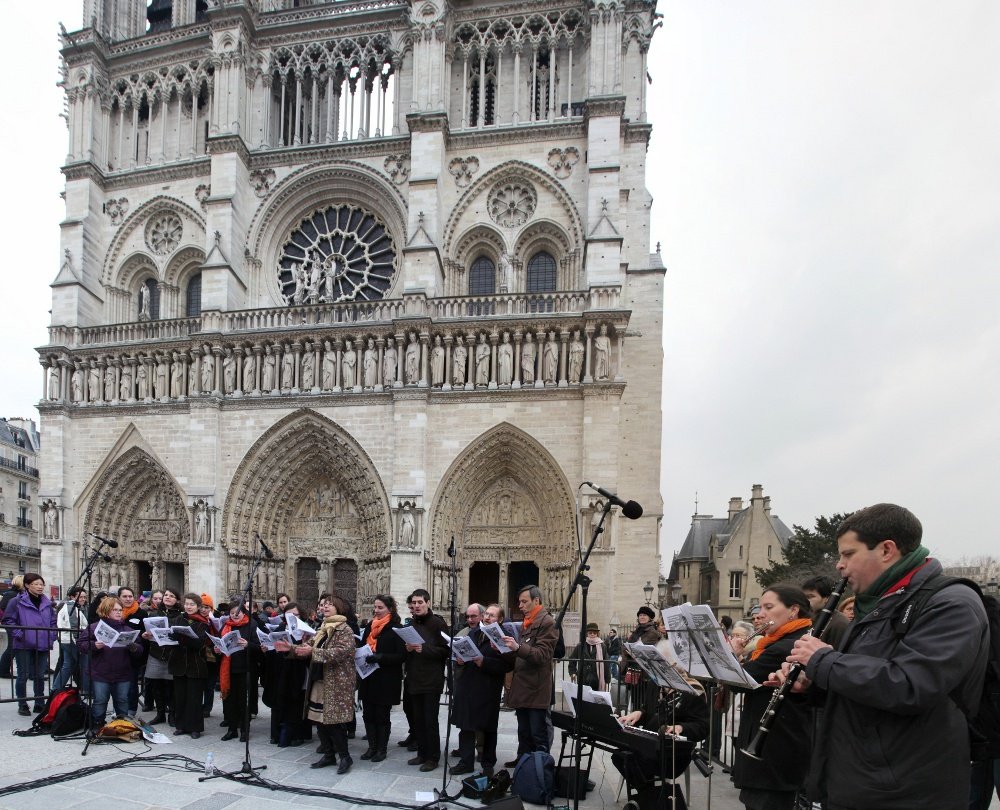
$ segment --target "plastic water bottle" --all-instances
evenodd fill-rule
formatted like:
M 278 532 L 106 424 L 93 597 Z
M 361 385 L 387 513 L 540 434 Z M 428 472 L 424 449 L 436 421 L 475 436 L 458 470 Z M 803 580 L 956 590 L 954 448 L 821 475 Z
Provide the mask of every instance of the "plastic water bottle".
M 214 775 L 214 759 L 213 754 L 210 750 L 206 756 L 204 768 L 206 777 L 210 777 Z

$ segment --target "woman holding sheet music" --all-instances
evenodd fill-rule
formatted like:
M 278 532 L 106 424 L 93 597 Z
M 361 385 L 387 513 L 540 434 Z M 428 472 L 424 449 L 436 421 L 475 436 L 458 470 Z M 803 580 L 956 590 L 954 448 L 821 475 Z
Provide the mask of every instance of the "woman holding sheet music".
M 378 664 L 378 669 L 359 681 L 358 687 L 363 706 L 363 718 L 369 748 L 361 755 L 361 759 L 379 762 L 386 758 L 391 729 L 390 717 L 392 706 L 400 704 L 403 675 L 403 663 L 406 651 L 403 641 L 392 629 L 401 626 L 394 597 L 380 594 L 373 599 L 373 619 L 363 631 L 358 654 L 363 656 L 366 664 Z
M 110 627 L 114 634 L 128 632 L 132 629 L 124 618 L 122 603 L 115 597 L 105 597 L 96 610 L 98 622 L 87 626 L 80 635 L 77 644 L 82 655 L 91 655 L 91 668 L 93 700 L 92 707 L 93 726 L 95 731 L 104 725 L 109 699 L 113 701 L 114 712 L 117 717 L 128 717 L 128 700 L 133 668 L 132 660 L 141 658 L 143 649 L 137 637 L 127 646 L 111 646 L 97 639 Z
M 739 799 L 750 810 L 791 810 L 795 805 L 796 795 L 805 780 L 810 758 L 810 710 L 804 703 L 786 700 L 769 733 L 766 752 L 763 761 L 752 760 L 742 752 L 757 731 L 763 714 L 773 694 L 773 689 L 762 685 L 746 695 L 736 742 L 736 752 L 732 775 L 733 783 L 741 790 Z M 812 613 L 809 600 L 798 586 L 778 584 L 764 591 L 760 600 L 760 613 L 763 624 L 772 628 L 760 640 L 743 667 L 761 685 L 784 663 L 795 641 L 810 631 Z M 744 641 L 734 637 L 730 643 L 738 658 L 743 653 Z
M 171 637 L 178 642 L 177 646 L 170 647 L 169 671 L 173 677 L 176 727 L 173 733 L 177 735 L 190 734 L 193 739 L 198 739 L 204 730 L 202 700 L 208 668 L 204 652 L 208 634 L 208 620 L 200 614 L 201 598 L 198 594 L 188 593 L 183 596 L 183 612 L 170 620 Z
M 238 604 L 234 604 L 220 632 L 220 638 L 235 630 L 239 632 L 242 649 L 227 656 L 219 654 L 219 680 L 223 706 L 223 723 L 228 729 L 222 738 L 224 742 L 238 737 L 242 743 L 246 741 L 249 727 L 249 717 L 247 713 L 249 683 L 256 683 L 257 662 L 260 652 L 260 643 L 256 634 L 256 627 Z
M 169 722 L 173 725 L 173 677 L 170 673 L 168 666 L 172 646 L 162 646 L 156 643 L 154 637 L 147 629 L 141 636 L 148 642 L 148 651 L 144 680 L 146 689 L 147 701 L 152 703 L 156 713 L 150 722 L 153 725 Z M 148 611 L 148 618 L 165 618 L 169 621 L 181 615 L 181 594 L 174 589 L 169 587 L 163 589 L 159 607 Z

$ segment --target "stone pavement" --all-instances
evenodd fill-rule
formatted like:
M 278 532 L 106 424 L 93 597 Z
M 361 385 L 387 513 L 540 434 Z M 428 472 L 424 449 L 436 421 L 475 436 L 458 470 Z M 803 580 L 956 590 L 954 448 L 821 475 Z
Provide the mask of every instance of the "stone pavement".
M 395 744 L 407 731 L 402 711 L 393 712 L 393 736 L 388 759 L 378 764 L 358 760 L 366 745 L 360 738 L 350 742 L 355 763 L 350 773 L 338 777 L 332 767 L 313 771 L 308 765 L 320 756 L 315 753 L 316 741 L 301 747 L 279 749 L 268 743 L 269 716 L 265 705 L 251 727 L 251 758 L 254 765 L 267 765 L 261 776 L 275 783 L 336 792 L 342 799 L 287 793 L 223 779 L 199 782 L 207 752 L 212 751 L 218 769 L 240 770 L 245 746 L 235 741 L 221 742 L 221 705 L 217 698 L 212 717 L 206 720 L 206 732 L 198 741 L 186 736 L 167 746 L 142 743 L 90 745 L 87 756 L 83 757 L 84 740 L 54 741 L 49 737 L 18 738 L 7 733 L 0 735 L 0 792 L 6 786 L 115 763 L 136 755 L 141 759 L 160 754 L 183 754 L 198 763 L 189 771 L 149 764 L 101 770 L 81 778 L 0 797 L 0 808 L 50 807 L 106 809 L 112 801 L 116 810 L 167 808 L 261 810 L 294 804 L 304 807 L 384 807 L 387 800 L 418 808 L 417 792 L 441 788 L 443 768 L 426 775 L 405 763 L 412 754 Z M 621 808 L 625 801 L 618 796 L 619 776 L 606 753 L 596 752 L 591 777 L 598 787 L 579 803 L 584 810 Z M 735 789 L 717 766 L 709 806 L 706 780 L 692 767 L 689 806 L 694 810 L 740 810 Z M 516 725 L 513 712 L 501 712 L 498 752 L 501 762 L 513 757 L 516 750 Z M 0 728 L 8 730 L 27 728 L 31 721 L 16 714 L 16 703 L 0 703 Z M 450 793 L 459 793 L 461 777 L 454 777 L 447 786 Z M 10 697 L 10 680 L 2 682 L 3 698 Z M 480 802 L 462 799 L 464 807 L 481 807 Z M 557 799 L 555 804 L 572 806 L 572 800 Z M 456 734 L 453 728 L 450 746 L 456 746 Z M 442 733 L 446 710 L 441 708 Z

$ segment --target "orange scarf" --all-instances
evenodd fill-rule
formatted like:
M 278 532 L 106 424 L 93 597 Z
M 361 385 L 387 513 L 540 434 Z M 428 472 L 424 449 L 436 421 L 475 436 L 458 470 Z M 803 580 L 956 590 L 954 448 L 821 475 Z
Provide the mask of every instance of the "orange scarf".
M 762 637 L 751 654 L 751 660 L 756 660 L 768 646 L 785 636 L 801 629 L 810 627 L 813 624 L 811 619 L 803 618 L 787 622 L 775 631 Z
M 374 617 L 369 626 L 369 634 L 366 641 L 373 654 L 375 652 L 378 637 L 386 625 L 391 621 L 392 613 L 388 613 L 381 619 L 375 619 Z
M 133 601 L 132 605 L 128 608 L 123 608 L 123 620 L 127 620 L 131 616 L 137 612 L 139 608 L 138 601 Z
M 231 656 L 223 655 L 220 663 L 219 676 L 221 697 L 226 698 L 230 692 L 231 682 L 230 672 Z M 221 631 L 220 637 L 234 629 L 246 625 L 250 618 L 244 614 L 240 614 L 239 618 L 235 619 L 231 618 L 227 620 Z
M 530 626 L 541 613 L 543 606 L 540 604 L 524 616 L 522 626 L 522 635 Z

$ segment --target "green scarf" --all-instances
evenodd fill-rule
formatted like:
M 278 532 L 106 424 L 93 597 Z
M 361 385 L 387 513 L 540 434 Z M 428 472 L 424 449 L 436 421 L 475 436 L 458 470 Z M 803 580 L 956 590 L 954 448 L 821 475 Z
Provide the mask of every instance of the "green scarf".
M 915 550 L 904 556 L 883 573 L 866 591 L 856 596 L 855 607 L 855 621 L 860 620 L 872 610 L 889 588 L 905 576 L 905 574 L 922 564 L 929 555 L 929 549 L 919 545 Z

